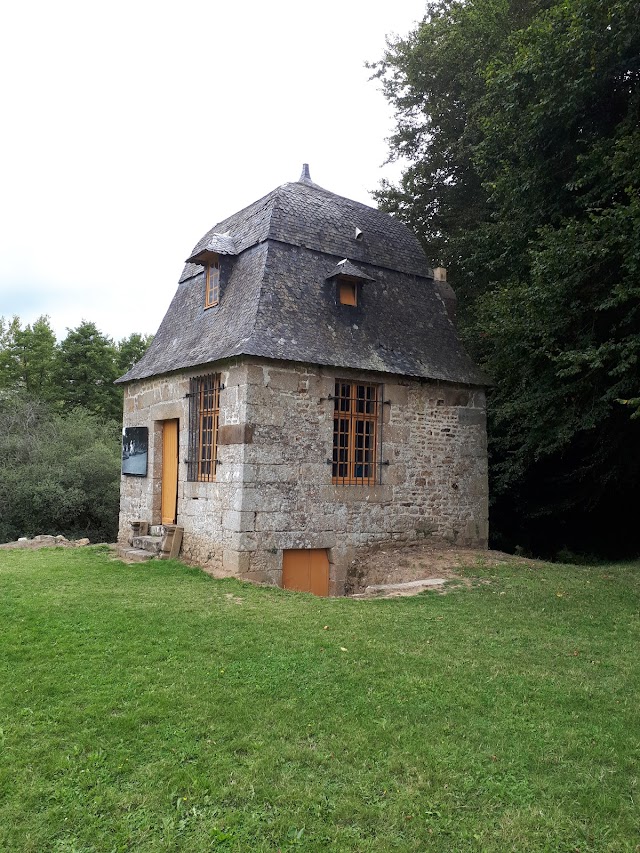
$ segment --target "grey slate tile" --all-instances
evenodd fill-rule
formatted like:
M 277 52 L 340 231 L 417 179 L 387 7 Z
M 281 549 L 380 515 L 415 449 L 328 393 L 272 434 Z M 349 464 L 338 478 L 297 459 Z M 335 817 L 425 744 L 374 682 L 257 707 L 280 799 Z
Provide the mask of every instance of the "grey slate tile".
M 433 274 L 416 236 L 399 221 L 373 208 L 331 193 L 307 180 L 285 184 L 243 210 L 215 225 L 195 246 L 190 258 L 227 233 L 236 255 L 220 255 L 221 298 L 218 306 L 204 310 L 204 268 L 187 262 L 176 293 L 148 352 L 118 382 L 125 382 L 192 367 L 243 354 L 434 379 L 481 386 L 489 382 L 464 351 L 433 280 Z M 337 305 L 335 280 L 326 280 L 344 258 L 366 278 L 357 306 Z M 356 227 L 363 235 L 356 240 Z

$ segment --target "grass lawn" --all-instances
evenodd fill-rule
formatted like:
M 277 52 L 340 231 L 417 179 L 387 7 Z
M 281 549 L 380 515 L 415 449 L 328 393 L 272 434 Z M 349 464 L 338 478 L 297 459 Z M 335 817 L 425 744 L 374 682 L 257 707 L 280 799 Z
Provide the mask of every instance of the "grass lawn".
M 376 601 L 326 599 L 214 579 L 174 562 L 127 566 L 96 549 L 0 552 L 0 851 L 79 853 L 118 851 L 546 851 L 553 853 L 640 851 L 640 563 L 587 568 L 543 564 L 467 569 L 466 576 L 489 581 L 442 594 Z

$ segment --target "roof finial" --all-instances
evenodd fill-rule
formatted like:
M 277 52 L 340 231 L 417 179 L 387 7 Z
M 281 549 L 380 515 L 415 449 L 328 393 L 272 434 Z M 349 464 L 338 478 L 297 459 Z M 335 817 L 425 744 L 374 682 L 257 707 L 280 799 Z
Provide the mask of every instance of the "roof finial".
M 308 163 L 304 163 L 303 166 L 301 175 L 298 182 L 311 182 L 309 167 Z

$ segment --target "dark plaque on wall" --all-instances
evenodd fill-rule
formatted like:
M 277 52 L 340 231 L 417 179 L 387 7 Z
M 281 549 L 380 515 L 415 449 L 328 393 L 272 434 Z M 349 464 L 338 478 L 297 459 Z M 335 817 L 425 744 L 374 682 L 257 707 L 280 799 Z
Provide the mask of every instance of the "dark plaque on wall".
M 125 427 L 123 431 L 122 462 L 122 473 L 128 475 L 139 476 L 143 477 L 147 476 L 148 449 L 148 427 Z

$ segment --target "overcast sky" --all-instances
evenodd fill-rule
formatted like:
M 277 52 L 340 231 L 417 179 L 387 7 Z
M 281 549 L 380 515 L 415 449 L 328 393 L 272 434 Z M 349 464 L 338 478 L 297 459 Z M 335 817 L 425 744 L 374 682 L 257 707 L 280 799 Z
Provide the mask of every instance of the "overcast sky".
M 371 204 L 370 192 L 384 176 L 396 178 L 398 165 L 383 167 L 393 123 L 391 111 L 363 63 L 381 58 L 387 34 L 405 35 L 424 14 L 425 0 L 325 0 L 321 3 L 193 0 L 168 3 L 146 0 L 17 0 L 5 3 L 0 18 L 0 316 L 19 315 L 25 323 L 47 313 L 59 338 L 83 319 L 94 321 L 102 332 L 118 340 L 134 332 L 155 333 L 174 292 L 183 262 L 196 242 L 212 225 L 286 182 L 298 179 L 303 162 L 309 162 L 313 180 L 333 192 Z

